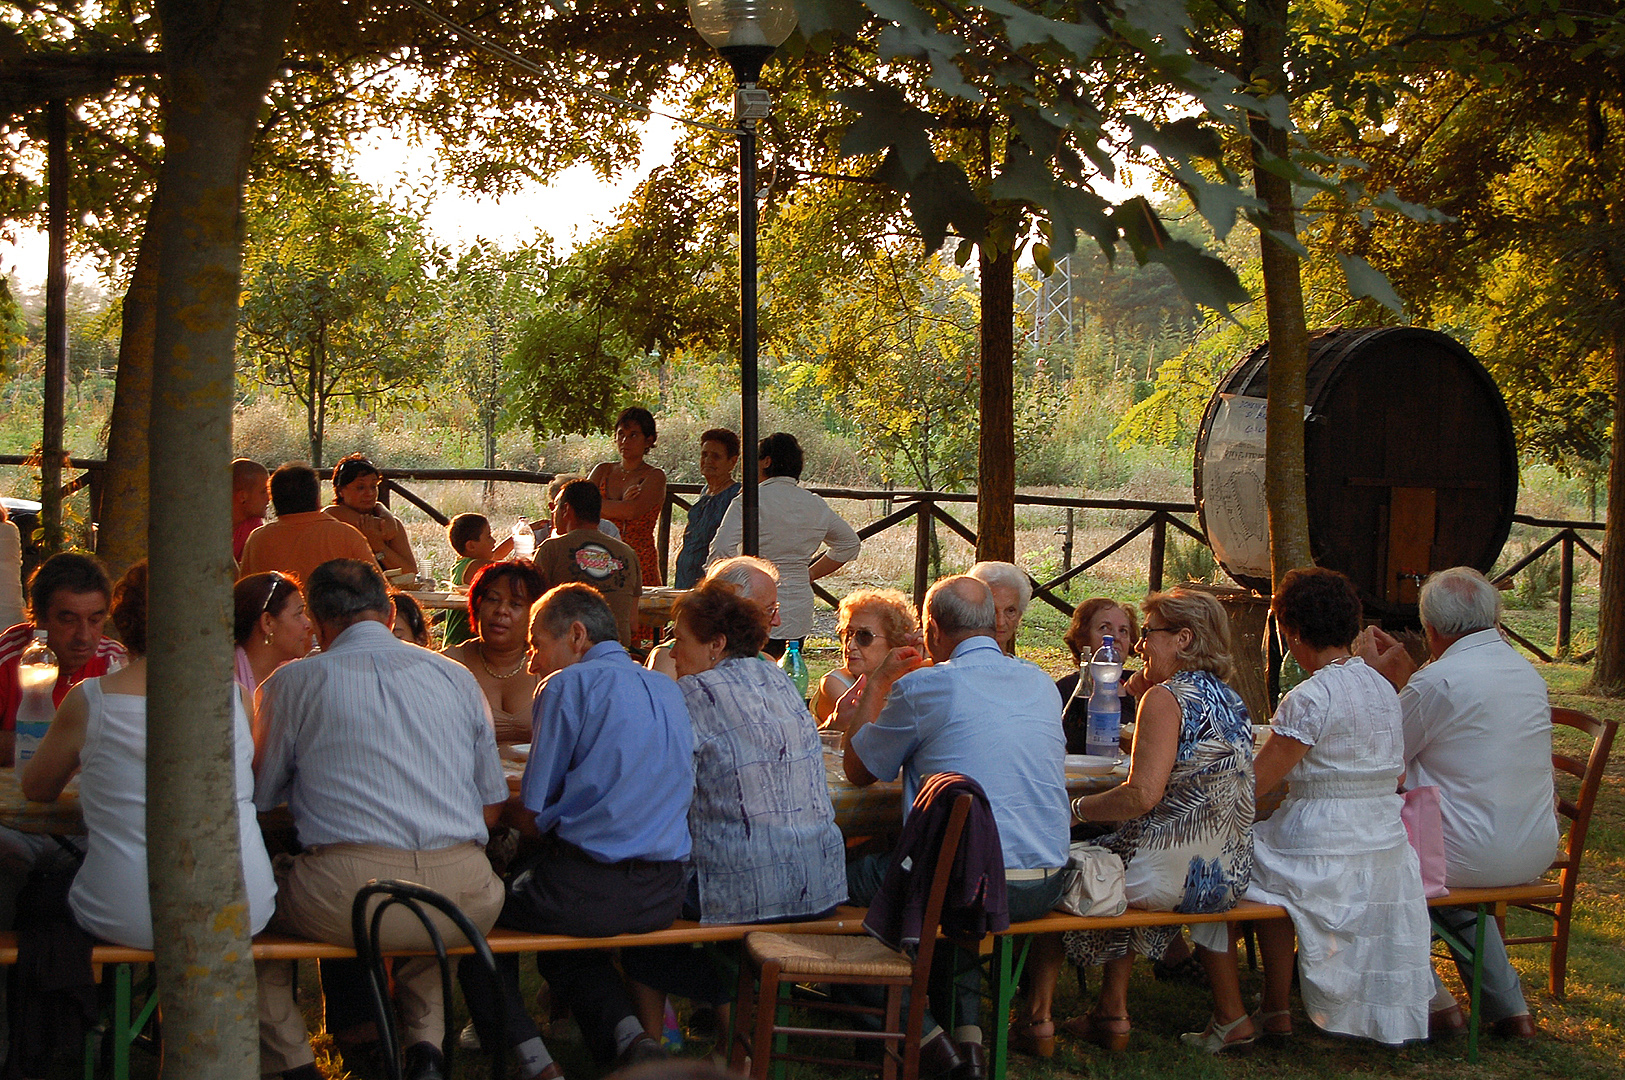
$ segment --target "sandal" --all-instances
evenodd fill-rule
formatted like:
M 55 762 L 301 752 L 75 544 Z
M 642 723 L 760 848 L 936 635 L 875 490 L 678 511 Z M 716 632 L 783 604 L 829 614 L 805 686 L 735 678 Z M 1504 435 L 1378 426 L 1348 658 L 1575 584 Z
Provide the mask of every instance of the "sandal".
M 1011 1050 L 1039 1058 L 1050 1058 L 1054 1056 L 1056 1042 L 1054 1025 L 1048 1016 L 1041 1019 L 1030 1019 L 1013 1024 L 1008 1036 L 1008 1043 Z M 1036 1029 L 1049 1027 L 1048 1034 L 1041 1034 Z
M 1061 1029 L 1111 1052 L 1120 1052 L 1127 1049 L 1131 1032 L 1128 1016 L 1107 1016 L 1091 1012 L 1061 1023 Z
M 1290 1009 L 1266 1012 L 1261 1008 L 1252 1014 L 1252 1018 L 1255 1030 L 1255 1039 L 1259 1042 L 1274 1043 L 1290 1039 L 1293 1034 Z M 1270 1023 L 1278 1020 L 1286 1020 L 1285 1030 L 1268 1027 Z
M 1179 1037 L 1183 1044 L 1214 1054 L 1240 1050 L 1251 1046 L 1257 1039 L 1256 1029 L 1253 1034 L 1231 1038 L 1232 1033 L 1243 1024 L 1250 1021 L 1251 1017 L 1245 1013 L 1230 1023 L 1221 1025 L 1211 1015 L 1208 1027 L 1203 1032 L 1184 1033 Z

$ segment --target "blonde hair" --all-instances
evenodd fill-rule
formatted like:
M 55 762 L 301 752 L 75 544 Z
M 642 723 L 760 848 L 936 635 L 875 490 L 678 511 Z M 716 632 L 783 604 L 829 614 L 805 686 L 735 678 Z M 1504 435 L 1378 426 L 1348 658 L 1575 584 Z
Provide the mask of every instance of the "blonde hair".
M 1208 593 L 1177 587 L 1167 591 L 1148 595 L 1140 606 L 1147 616 L 1156 615 L 1166 623 L 1170 630 L 1187 629 L 1192 633 L 1191 645 L 1176 654 L 1181 670 L 1203 670 L 1211 672 L 1223 680 L 1229 680 L 1234 672 L 1231 635 L 1229 619 L 1219 602 Z
M 907 635 L 918 632 L 917 618 L 907 597 L 897 590 L 860 589 L 849 594 L 841 600 L 838 611 L 838 633 L 849 625 L 851 619 L 862 611 L 873 610 L 878 614 L 887 644 L 892 647 L 902 646 Z

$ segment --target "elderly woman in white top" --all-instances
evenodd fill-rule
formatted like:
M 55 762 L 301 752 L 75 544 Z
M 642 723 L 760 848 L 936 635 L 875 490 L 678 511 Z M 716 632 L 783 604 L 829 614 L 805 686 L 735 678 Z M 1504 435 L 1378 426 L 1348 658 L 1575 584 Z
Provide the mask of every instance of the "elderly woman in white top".
M 833 573 L 860 553 L 862 543 L 851 526 L 837 515 L 822 498 L 801 488 L 798 482 L 803 466 L 803 452 L 794 436 L 779 431 L 759 443 L 759 555 L 775 565 L 779 573 L 780 625 L 773 627 L 763 651 L 775 658 L 782 656 L 789 641 L 801 642 L 811 629 L 814 596 L 811 583 Z M 710 563 L 739 553 L 743 532 L 743 497 L 731 502 L 716 533 L 709 552 Z M 814 562 L 812 557 L 823 545 L 826 551 Z
M 1257 923 L 1264 973 L 1263 1007 L 1252 1019 L 1256 1035 L 1284 1035 L 1292 1030 L 1289 1002 L 1297 934 L 1296 965 L 1305 1012 L 1318 1029 L 1393 1044 L 1426 1037 L 1433 984 L 1429 951 L 1430 927 L 1417 856 L 1407 840 L 1395 780 L 1403 766 L 1404 738 L 1399 702 L 1384 677 L 1350 652 L 1360 628 L 1361 603 L 1349 579 L 1331 570 L 1315 568 L 1290 571 L 1275 591 L 1271 606 L 1289 652 L 1311 677 L 1283 697 L 1253 768 L 1259 790 L 1269 790 L 1285 776 L 1291 791 L 1273 816 L 1254 825 L 1254 870 L 1244 899 L 1287 907 L 1292 920 Z
M 1031 599 L 1031 583 L 1026 573 L 1014 564 L 1000 561 L 982 561 L 973 565 L 967 572 L 969 576 L 979 579 L 989 586 L 994 598 L 996 610 L 995 638 L 1006 655 L 1015 655 L 1015 644 L 1021 621 Z
M 708 581 L 675 604 L 673 658 L 694 731 L 695 788 L 688 819 L 692 841 L 691 878 L 683 915 L 707 924 L 770 922 L 817 917 L 834 909 L 847 895 L 844 839 L 834 822 L 820 744 L 812 718 L 787 675 L 757 656 L 769 628 L 769 614 L 726 582 Z M 672 993 L 721 1007 L 731 998 L 734 985 L 688 948 L 627 949 L 622 964 L 634 987 L 641 1020 L 651 1037 L 659 1038 L 664 994 Z

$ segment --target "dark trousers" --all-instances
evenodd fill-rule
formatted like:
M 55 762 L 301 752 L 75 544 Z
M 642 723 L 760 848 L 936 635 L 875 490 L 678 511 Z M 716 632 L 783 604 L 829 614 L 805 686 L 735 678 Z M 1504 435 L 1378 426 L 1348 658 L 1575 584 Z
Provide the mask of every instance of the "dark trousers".
M 927 1010 L 924 1026 L 927 1030 L 940 1021 L 934 1017 L 951 1017 L 954 1025 L 979 1025 L 981 1001 L 981 967 L 976 954 L 939 940 L 934 953 L 929 988 L 930 1006 Z M 1007 900 L 1011 922 L 1031 920 L 1054 908 L 1062 893 L 1061 875 L 1056 873 L 1045 879 L 1007 882 Z M 847 871 L 850 902 L 854 905 L 867 907 L 879 890 L 891 860 L 891 854 L 861 856 L 848 862 Z
M 555 841 L 555 850 L 526 862 L 507 884 L 507 895 L 497 925 L 531 932 L 593 937 L 654 931 L 669 926 L 679 914 L 684 896 L 686 863 L 633 860 L 606 865 Z M 636 1011 L 608 949 L 588 949 L 537 953 L 537 968 L 558 998 L 568 1003 L 595 1059 L 606 1066 L 616 1059 L 615 1029 Z M 494 986 L 482 966 L 466 960 L 459 965 L 459 980 L 482 1045 L 518 1045 L 540 1034 L 519 992 L 517 956 L 497 955 L 498 983 Z

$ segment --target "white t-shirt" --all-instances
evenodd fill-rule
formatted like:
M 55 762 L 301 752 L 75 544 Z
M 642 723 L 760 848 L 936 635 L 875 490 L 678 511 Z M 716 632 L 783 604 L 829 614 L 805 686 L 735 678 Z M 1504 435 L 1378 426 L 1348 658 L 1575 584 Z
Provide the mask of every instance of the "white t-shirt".
M 1538 878 L 1556 856 L 1558 841 L 1551 753 L 1551 717 L 1546 684 L 1539 674 L 1492 628 L 1461 637 L 1441 657 L 1417 671 L 1400 694 L 1405 736 L 1406 787 L 1434 784 L 1440 787 L 1448 885 L 1455 887 L 1489 887 L 1520 884 Z

